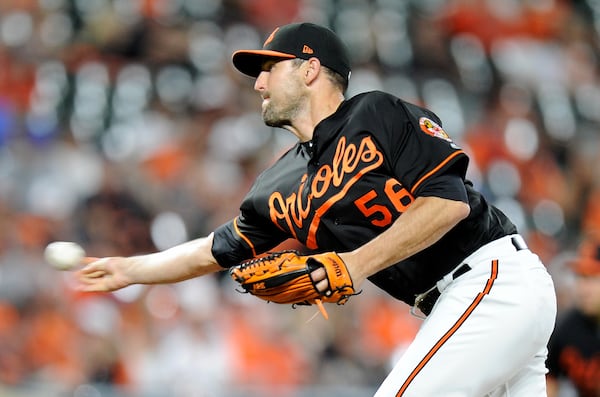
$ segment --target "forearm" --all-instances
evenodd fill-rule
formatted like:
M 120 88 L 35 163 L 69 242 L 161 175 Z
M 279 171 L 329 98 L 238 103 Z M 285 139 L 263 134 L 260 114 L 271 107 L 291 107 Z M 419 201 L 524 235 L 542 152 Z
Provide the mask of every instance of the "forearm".
M 177 282 L 215 272 L 223 269 L 219 266 L 211 253 L 212 235 L 208 237 L 202 238 L 189 241 L 166 250 L 150 254 L 131 257 L 131 261 L 129 269 L 129 274 L 134 283 L 145 284 L 153 284 Z
M 196 239 L 163 251 L 150 254 L 128 257 L 109 257 L 96 259 L 90 258 L 87 265 L 77 272 L 81 290 L 90 292 L 99 291 L 113 291 L 134 284 L 150 284 L 171 283 L 185 280 L 222 270 L 212 255 L 211 251 L 212 243 L 212 234 L 206 238 Z
M 341 255 L 348 267 L 353 278 L 359 282 L 383 269 L 401 261 L 419 252 L 435 243 L 444 235 L 463 219 L 467 217 L 470 210 L 468 204 L 462 202 L 443 199 L 435 197 L 418 197 L 405 213 L 400 216 L 390 228 L 371 241 L 355 250 Z

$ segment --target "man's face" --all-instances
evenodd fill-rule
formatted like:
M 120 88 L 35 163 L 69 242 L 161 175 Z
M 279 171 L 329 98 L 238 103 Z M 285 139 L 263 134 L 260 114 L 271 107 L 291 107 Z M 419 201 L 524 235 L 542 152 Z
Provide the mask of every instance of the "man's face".
M 263 70 L 258 76 L 254 87 L 261 95 L 263 99 L 262 106 L 262 116 L 266 125 L 274 127 L 279 127 L 290 126 L 304 107 L 306 103 L 307 91 L 301 79 L 301 66 L 294 65 L 294 60 L 282 60 L 284 61 L 271 60 L 263 64 Z
M 600 275 L 585 276 L 577 275 L 576 296 L 578 307 L 586 314 L 600 319 Z

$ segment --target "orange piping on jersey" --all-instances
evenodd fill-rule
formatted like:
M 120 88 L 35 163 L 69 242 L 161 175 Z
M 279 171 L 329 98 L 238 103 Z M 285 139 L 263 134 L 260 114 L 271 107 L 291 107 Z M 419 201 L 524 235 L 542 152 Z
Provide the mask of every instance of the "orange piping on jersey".
M 455 157 L 461 154 L 464 154 L 464 151 L 460 150 L 455 152 L 450 155 L 437 166 L 435 168 L 425 175 L 419 180 L 417 182 L 412 188 L 410 192 L 413 194 L 417 188 L 422 182 L 435 173 Z
M 477 306 L 480 304 L 485 295 L 488 295 L 498 275 L 498 260 L 493 260 L 491 264 L 491 274 L 483 291 L 479 293 L 471 304 L 452 327 L 445 333 L 426 355 L 416 367 L 406 380 L 397 393 L 395 397 L 401 397 L 418 374 L 447 341 L 453 336 L 469 317 Z
M 253 256 L 256 257 L 257 255 L 255 248 L 251 241 L 239 230 L 237 223 L 238 217 L 236 217 L 233 222 L 234 228 L 239 237 L 243 239 L 248 245 L 251 248 Z

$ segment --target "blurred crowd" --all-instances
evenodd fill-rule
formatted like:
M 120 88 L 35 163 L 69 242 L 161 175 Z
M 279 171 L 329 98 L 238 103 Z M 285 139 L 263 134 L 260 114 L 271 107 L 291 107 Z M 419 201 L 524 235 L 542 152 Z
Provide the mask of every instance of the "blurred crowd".
M 53 240 L 80 242 L 91 256 L 130 255 L 162 249 L 206 234 L 238 213 L 238 205 L 257 174 L 295 141 L 289 133 L 262 125 L 259 98 L 252 88 L 254 82 L 231 68 L 230 56 L 238 48 L 258 48 L 275 26 L 301 20 L 323 24 L 335 30 L 349 46 L 354 66 L 348 94 L 381 89 L 434 110 L 441 118 L 446 131 L 471 155 L 469 177 L 491 201 L 507 213 L 555 277 L 561 311 L 570 305 L 570 277 L 564 265 L 585 232 L 600 228 L 600 82 L 599 78 L 600 0 L 3 0 L 0 4 L 0 392 L 37 396 L 247 396 L 255 389 L 263 396 L 294 396 L 309 388 L 348 387 L 339 395 L 350 396 L 349 390 L 373 390 L 386 374 L 391 362 L 415 333 L 420 321 L 408 315 L 408 307 L 370 288 L 344 306 L 329 309 L 331 317 L 327 322 L 312 307 L 291 308 L 268 304 L 239 293 L 226 275 L 206 277 L 168 286 L 133 286 L 112 294 L 78 294 L 69 272 L 58 272 L 43 261 L 43 248 Z

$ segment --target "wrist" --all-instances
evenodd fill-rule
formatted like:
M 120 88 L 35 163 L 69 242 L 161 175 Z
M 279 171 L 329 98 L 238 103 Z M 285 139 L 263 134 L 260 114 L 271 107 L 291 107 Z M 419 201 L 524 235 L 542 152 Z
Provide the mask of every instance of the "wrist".
M 365 272 L 366 266 L 362 265 L 358 259 L 355 251 L 351 251 L 353 252 L 338 253 L 338 255 L 342 260 L 347 268 L 355 288 L 362 284 L 369 275 Z

